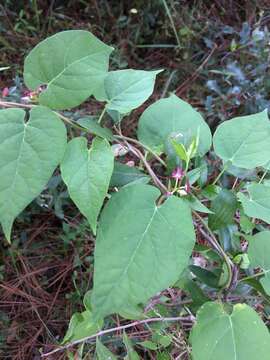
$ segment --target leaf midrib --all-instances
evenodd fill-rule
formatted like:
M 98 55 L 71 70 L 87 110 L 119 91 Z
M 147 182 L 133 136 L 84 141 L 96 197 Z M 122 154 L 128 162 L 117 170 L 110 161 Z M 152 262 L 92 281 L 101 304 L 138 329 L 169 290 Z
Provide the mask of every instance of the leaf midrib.
M 72 66 L 75 64 L 79 63 L 81 61 L 85 60 L 87 58 L 91 57 L 100 53 L 106 53 L 106 51 L 98 51 L 94 53 L 92 53 L 77 60 L 73 62 L 66 67 L 53 78 L 48 82 L 47 83 L 47 89 L 43 92 L 45 93 L 48 89 L 51 86 L 49 85 L 54 85 L 53 82 L 55 82 L 58 78 L 62 76 L 62 74 L 66 71 Z
M 158 211 L 158 207 L 156 205 L 153 210 L 153 213 L 142 235 L 141 234 L 141 238 L 138 243 L 130 258 L 130 260 L 123 271 L 122 272 L 118 279 L 113 285 L 108 293 L 110 293 L 111 294 L 114 289 L 122 280 L 122 279 L 127 273 L 129 269 L 132 264 L 135 257 L 144 239 L 147 234 L 148 230 L 152 224 L 154 218 Z M 108 295 L 103 303 L 103 304 L 108 302 L 109 298 L 109 296 Z

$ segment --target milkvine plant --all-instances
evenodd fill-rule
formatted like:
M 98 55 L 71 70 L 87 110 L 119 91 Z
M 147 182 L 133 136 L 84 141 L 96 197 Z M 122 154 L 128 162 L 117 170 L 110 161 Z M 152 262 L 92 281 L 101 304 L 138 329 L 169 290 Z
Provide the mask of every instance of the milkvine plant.
M 93 288 L 86 293 L 84 299 L 85 310 L 72 316 L 67 333 L 61 343 L 43 357 L 66 351 L 77 345 L 82 354 L 85 344 L 95 349 L 95 359 L 118 359 L 108 343 L 108 334 L 121 333 L 126 349 L 125 359 L 137 359 L 147 351 L 156 351 L 156 359 L 170 359 L 169 347 L 183 332 L 187 351 L 176 358 L 199 360 L 270 360 L 270 338 L 268 330 L 270 295 L 270 182 L 267 175 L 270 165 L 270 124 L 266 110 L 256 114 L 234 118 L 219 125 L 213 136 L 202 116 L 190 105 L 173 94 L 149 105 L 139 118 L 136 139 L 123 136 L 121 127 L 129 113 L 144 103 L 152 93 L 156 77 L 162 71 L 124 70 L 108 71 L 111 48 L 87 31 L 74 30 L 61 32 L 42 41 L 26 57 L 24 67 L 24 82 L 31 92 L 29 103 L 15 103 L 2 98 L 0 116 L 0 221 L 7 242 L 11 242 L 13 221 L 44 189 L 58 165 L 71 199 L 88 222 L 95 237 Z M 81 104 L 91 96 L 106 105 L 98 116 L 86 116 L 77 120 L 63 112 Z M 128 330 L 136 326 L 143 326 L 150 332 L 147 340 L 134 342 L 128 335 Z M 116 159 L 116 148 L 133 159 L 135 166 L 131 167 Z M 126 320 L 124 325 L 108 326 L 116 314 Z M 112 126 L 104 127 L 104 118 L 110 119 Z

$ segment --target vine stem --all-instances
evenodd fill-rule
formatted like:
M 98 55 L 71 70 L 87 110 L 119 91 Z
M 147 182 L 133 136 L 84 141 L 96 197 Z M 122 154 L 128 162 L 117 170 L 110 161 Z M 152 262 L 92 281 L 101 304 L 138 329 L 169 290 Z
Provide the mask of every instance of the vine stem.
M 163 192 L 161 193 L 167 194 L 169 191 L 166 186 L 162 183 L 156 175 L 147 161 L 141 152 L 137 149 L 131 145 L 126 141 L 124 143 L 127 148 L 137 157 L 142 161 L 150 176 L 152 177 L 153 181 L 158 188 Z M 122 143 L 118 141 L 121 145 L 122 145 Z
M 145 149 L 150 153 L 165 167 L 166 167 L 166 163 L 150 148 L 146 145 L 143 144 L 137 140 L 121 135 L 114 135 L 115 138 L 125 140 L 132 142 Z M 8 108 L 11 107 L 15 107 L 32 109 L 33 108 L 38 105 L 28 104 L 24 104 L 12 102 L 6 102 L 1 100 L 0 102 L 0 106 Z M 82 130 L 86 131 L 88 130 L 84 128 L 77 124 L 76 123 L 60 113 L 55 111 L 53 112 L 57 115 L 64 121 L 68 124 L 80 130 Z M 100 116 L 99 115 L 98 123 L 100 123 L 106 111 L 106 110 L 105 106 L 104 108 Z
M 211 237 L 210 239 L 207 237 L 208 242 L 217 250 L 224 259 L 225 262 L 228 270 L 228 280 L 226 285 L 225 288 L 229 289 L 231 285 L 233 280 L 233 271 L 232 273 L 233 264 L 231 260 L 221 246 L 216 238 L 214 234 L 202 217 L 195 211 L 193 211 L 194 214 L 198 219 L 207 231 Z
M 105 106 L 102 111 L 99 117 L 97 122 L 100 124 L 103 118 L 106 111 L 106 106 Z
M 261 184 L 263 181 L 269 170 L 267 168 L 262 175 L 258 183 L 259 184 Z M 268 162 L 267 166 L 269 164 Z
M 107 334 L 119 331 L 123 331 L 124 330 L 135 326 L 154 322 L 165 322 L 188 321 L 193 322 L 193 319 L 189 317 L 158 317 L 154 318 L 150 318 L 142 320 L 140 320 L 124 325 L 113 328 L 102 330 L 93 335 L 77 340 L 66 345 L 60 347 L 50 352 L 41 355 L 42 358 L 47 357 L 58 352 L 63 351 L 73 346 L 104 335 Z
M 22 108 L 31 109 L 39 105 L 31 104 L 24 104 L 12 102 L 7 102 L 0 100 L 0 107 L 7 107 L 5 108 L 15 107 Z M 53 111 L 56 115 L 60 117 L 63 121 L 75 128 L 79 129 L 80 130 L 87 131 L 87 129 L 77 124 L 76 123 L 60 113 L 55 111 Z
M 248 280 L 253 279 L 266 274 L 266 272 L 264 271 L 260 271 L 262 272 L 259 272 L 255 274 L 245 277 L 239 280 L 239 282 L 242 282 Z
M 224 166 L 222 170 L 218 175 L 212 184 L 213 185 L 215 185 L 227 169 L 228 165 L 227 167 L 227 164 L 224 164 Z
M 153 155 L 156 159 L 157 160 L 166 168 L 167 166 L 165 162 L 150 148 L 147 145 L 143 144 L 139 141 L 135 139 L 121 135 L 114 135 L 114 137 L 119 139 L 121 140 L 125 140 L 131 142 L 132 142 L 143 148 Z
M 156 158 L 162 165 L 166 165 L 161 158 L 157 155 L 153 153 L 153 151 L 138 141 L 121 135 L 115 135 L 115 140 L 122 145 L 117 139 L 123 139 L 125 144 L 131 152 L 143 162 L 149 174 L 152 178 L 157 187 L 159 187 L 162 192 L 166 194 L 168 190 L 164 184 L 160 181 L 143 155 L 140 151 L 128 143 L 128 141 L 135 143 L 138 145 L 143 147 L 153 154 Z M 7 102 L 0 100 L 0 106 L 9 108 L 10 107 L 15 107 L 31 109 L 38 105 L 30 104 L 24 104 L 12 102 Z M 82 127 L 60 113 L 54 111 L 54 113 L 60 117 L 64 121 L 68 124 L 80 130 L 86 131 L 88 130 Z M 98 122 L 100 122 L 104 115 L 107 108 L 104 108 L 99 118 Z

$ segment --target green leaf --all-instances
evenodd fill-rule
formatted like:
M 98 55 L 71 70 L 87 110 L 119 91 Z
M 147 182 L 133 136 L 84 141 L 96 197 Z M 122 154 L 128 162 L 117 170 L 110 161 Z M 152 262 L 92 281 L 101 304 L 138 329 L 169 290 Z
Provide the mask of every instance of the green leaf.
M 122 318 L 132 320 L 139 320 L 147 318 L 147 317 L 142 306 L 132 307 L 128 308 L 126 305 L 120 312 L 119 310 L 119 314 Z
M 193 265 L 190 265 L 189 268 L 192 273 L 202 282 L 207 285 L 213 288 L 218 288 L 219 286 L 219 276 L 214 273 L 213 272 L 201 267 Z
M 122 163 L 115 161 L 114 166 L 114 168 L 110 183 L 110 187 L 120 187 L 128 184 L 129 183 L 143 179 L 149 179 L 149 177 L 141 171 L 135 167 L 131 167 Z
M 24 80 L 26 84 L 31 90 L 35 90 L 42 85 L 46 85 L 46 89 L 39 94 L 39 103 L 55 109 L 65 109 L 74 107 L 80 104 L 96 92 L 103 83 L 107 73 L 109 60 L 109 56 L 113 49 L 102 42 L 89 32 L 81 30 L 71 30 L 57 33 L 41 42 L 35 47 L 25 59 L 24 70 Z
M 96 340 L 96 348 L 97 360 L 117 360 L 117 357 L 112 353 L 102 344 L 98 338 Z
M 127 357 L 126 355 L 125 360 L 140 360 L 139 356 L 135 350 L 133 349 L 132 344 L 130 340 L 124 331 L 123 336 L 123 340 L 127 350 Z
M 115 110 L 122 114 L 125 114 L 138 107 L 146 101 L 153 91 L 156 77 L 162 70 L 154 71 L 149 71 L 126 69 L 128 70 L 120 70 L 109 72 L 105 79 L 104 85 L 107 98 L 107 103 L 106 108 L 110 110 Z
M 186 162 L 189 160 L 185 147 L 183 144 L 179 143 L 175 140 L 171 139 L 171 142 L 176 153 L 178 157 L 182 160 Z
M 208 302 L 201 307 L 197 314 L 197 322 L 192 331 L 190 339 L 192 346 L 192 360 L 252 360 L 256 359 L 265 360 L 269 360 L 270 346 L 270 338 L 268 330 L 261 319 L 253 309 L 247 305 L 243 304 L 239 304 L 235 305 L 231 314 L 226 313 L 223 304 L 212 302 Z
M 113 141 L 114 139 L 114 137 L 110 129 L 106 128 L 104 128 L 97 123 L 97 121 L 92 118 L 88 117 L 83 117 L 85 118 L 80 118 L 77 122 L 78 124 L 86 129 L 93 134 L 105 139 L 109 141 Z
M 264 271 L 264 276 L 260 281 L 265 290 L 268 295 L 270 295 L 270 256 L 269 258 L 270 250 L 270 231 L 263 231 L 258 233 L 253 236 L 247 236 L 247 240 L 249 241 L 248 254 L 250 262 L 250 266 L 254 268 L 259 267 Z
M 172 138 L 178 137 L 184 145 L 189 144 L 191 140 L 199 134 L 198 154 L 202 157 L 211 147 L 212 138 L 210 130 L 207 124 L 199 113 L 188 104 L 176 96 L 174 95 L 167 98 L 159 100 L 150 106 L 144 111 L 139 120 L 138 133 L 138 137 L 141 142 L 152 148 L 164 145 L 168 138 L 174 137 Z
M 96 333 L 100 330 L 101 330 L 103 323 L 103 321 L 99 320 L 100 321 L 95 321 L 94 322 L 92 313 L 88 310 L 85 311 L 81 313 L 74 313 L 71 318 L 67 332 L 62 342 L 62 344 L 63 344 L 75 341 L 92 335 Z
M 155 343 L 151 341 L 147 340 L 146 341 L 140 342 L 139 345 L 147 349 L 152 350 L 157 350 L 159 348 L 158 344 Z
M 191 215 L 189 208 L 181 199 L 171 196 L 161 205 L 157 206 L 155 202 L 160 195 L 158 189 L 148 185 L 135 185 L 123 188 L 110 199 L 102 213 L 96 244 L 93 299 L 93 308 L 98 316 L 102 317 L 115 312 L 119 312 L 126 307 L 131 308 L 140 303 L 144 304 L 152 296 L 176 282 L 180 274 L 186 266 L 194 244 L 195 238 Z
M 62 159 L 66 145 L 66 132 L 65 127 L 57 115 L 45 107 L 37 106 L 30 111 L 30 119 L 25 123 L 26 112 L 20 109 L 9 109 L 0 111 L 0 176 L 1 180 L 0 191 L 0 221 L 7 240 L 10 241 L 11 230 L 14 220 L 19 214 L 32 200 L 36 198 L 45 187 L 56 167 Z
M 203 196 L 210 200 L 214 200 L 217 196 L 220 190 L 221 189 L 217 186 L 212 184 L 210 184 L 203 188 L 201 192 Z
M 69 142 L 66 150 L 64 158 L 61 164 L 61 172 L 63 179 L 67 186 L 71 198 L 84 216 L 88 219 L 90 225 L 94 233 L 96 232 L 97 218 L 108 190 L 110 180 L 113 170 L 114 157 L 110 147 L 106 140 L 95 138 L 93 141 L 90 149 L 87 148 L 87 139 L 82 137 L 77 137 Z
M 209 225 L 212 230 L 220 229 L 228 225 L 233 223 L 234 219 L 234 215 L 237 209 L 238 204 L 236 196 L 230 191 L 226 189 L 222 189 L 212 202 L 210 209 L 214 214 L 209 214 Z
M 260 219 L 270 224 L 270 186 L 266 186 L 262 184 L 252 184 L 248 186 L 247 185 L 248 197 L 242 193 L 238 193 L 238 197 L 242 204 L 245 214 L 251 217 L 256 217 L 254 218 Z
M 270 148 L 269 144 L 270 140 L 270 124 L 267 113 L 267 109 L 265 111 L 252 115 L 234 118 L 232 120 L 226 121 L 219 125 L 214 135 L 213 139 L 214 149 L 217 155 L 225 162 L 231 162 L 233 165 L 241 168 L 250 169 L 266 164 L 270 159 Z
M 190 273 L 186 268 L 182 273 L 180 277 L 174 286 L 179 288 L 189 293 L 191 297 L 193 303 L 189 306 L 193 309 L 196 310 L 203 304 L 208 301 L 209 301 L 209 299 L 205 294 L 203 291 L 192 278 Z
M 245 234 L 249 234 L 254 229 L 255 225 L 248 216 L 245 215 L 242 209 L 240 211 L 240 224 L 241 232 L 242 230 Z
M 193 195 L 188 195 L 181 198 L 188 203 L 191 209 L 199 212 L 213 214 L 213 212 L 209 209 L 202 203 Z
M 261 283 L 258 279 L 254 278 L 247 278 L 244 280 L 243 278 L 243 282 L 246 284 L 247 284 L 259 293 L 268 304 L 270 304 L 270 297 L 265 291 Z

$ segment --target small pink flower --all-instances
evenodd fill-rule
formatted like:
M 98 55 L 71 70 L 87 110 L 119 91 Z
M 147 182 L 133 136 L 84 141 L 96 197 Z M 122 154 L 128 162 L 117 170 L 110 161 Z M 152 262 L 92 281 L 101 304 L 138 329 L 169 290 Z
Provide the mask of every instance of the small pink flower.
M 173 170 L 175 171 L 173 171 L 171 176 L 176 179 L 180 180 L 184 176 L 184 172 L 182 168 L 178 167 L 175 169 Z
M 125 164 L 130 167 L 134 167 L 135 166 L 135 162 L 133 161 L 129 161 Z
M 9 95 L 9 91 L 8 87 L 5 87 L 2 91 L 2 97 L 7 97 Z

